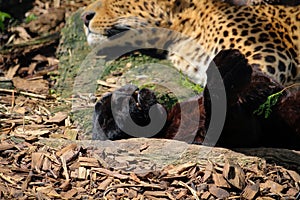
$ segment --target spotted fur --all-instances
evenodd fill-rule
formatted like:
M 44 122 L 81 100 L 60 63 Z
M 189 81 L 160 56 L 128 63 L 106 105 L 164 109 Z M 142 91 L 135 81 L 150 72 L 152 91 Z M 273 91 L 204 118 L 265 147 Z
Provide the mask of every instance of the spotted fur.
M 270 5 L 244 6 L 236 6 L 215 0 L 104 0 L 99 0 L 87 7 L 82 15 L 85 24 L 85 28 L 89 44 L 100 43 L 104 39 L 127 29 L 139 29 L 146 27 L 166 28 L 166 29 L 178 32 L 197 42 L 205 51 L 205 54 L 195 47 L 185 46 L 182 40 L 177 40 L 167 41 L 158 39 L 153 41 L 155 43 L 166 43 L 170 42 L 175 43 L 170 50 L 185 52 L 179 55 L 171 51 L 168 58 L 174 63 L 175 67 L 182 71 L 192 78 L 196 83 L 205 84 L 204 80 L 194 74 L 205 72 L 209 61 L 222 49 L 238 49 L 245 55 L 249 62 L 253 67 L 263 71 L 267 75 L 284 85 L 289 85 L 299 80 L 300 74 L 300 6 L 290 7 Z M 188 62 L 185 56 L 187 55 L 198 62 L 194 63 Z

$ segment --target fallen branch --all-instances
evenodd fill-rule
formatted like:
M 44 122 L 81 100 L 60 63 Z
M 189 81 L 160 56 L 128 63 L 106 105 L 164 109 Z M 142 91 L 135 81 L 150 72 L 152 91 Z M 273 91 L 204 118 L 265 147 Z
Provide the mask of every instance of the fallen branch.
M 19 94 L 27 96 L 32 97 L 43 99 L 47 99 L 49 97 L 46 95 L 41 95 L 33 93 L 21 91 L 14 90 L 10 89 L 6 89 L 0 88 L 0 92 L 5 92 L 15 94 Z
M 24 48 L 30 46 L 39 45 L 44 44 L 49 42 L 52 43 L 59 39 L 60 35 L 59 33 L 53 33 L 37 38 L 32 38 L 34 39 L 18 44 L 10 44 L 4 45 L 4 46 L 0 48 L 0 52 L 3 54 L 9 54 L 11 49 L 14 48 Z

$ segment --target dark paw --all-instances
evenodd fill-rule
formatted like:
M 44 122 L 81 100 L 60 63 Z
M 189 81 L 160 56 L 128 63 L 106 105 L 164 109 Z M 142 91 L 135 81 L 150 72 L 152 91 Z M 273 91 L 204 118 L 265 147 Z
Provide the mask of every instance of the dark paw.
M 244 55 L 238 50 L 223 50 L 214 58 L 214 62 L 218 68 L 219 71 L 223 80 L 226 92 L 229 96 L 237 95 L 237 93 L 243 89 L 247 84 L 250 84 L 252 72 L 252 69 Z M 214 81 L 213 78 L 213 73 L 211 76 L 211 71 L 212 70 L 208 69 L 208 81 L 210 82 Z

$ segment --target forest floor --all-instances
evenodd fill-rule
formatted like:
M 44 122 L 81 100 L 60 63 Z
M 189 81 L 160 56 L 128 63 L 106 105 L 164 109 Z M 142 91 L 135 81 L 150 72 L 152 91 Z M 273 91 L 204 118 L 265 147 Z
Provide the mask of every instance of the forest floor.
M 42 138 L 62 139 L 74 141 L 80 137 L 80 132 L 71 120 L 68 110 L 59 112 L 56 108 L 64 106 L 69 108 L 72 97 L 66 98 L 60 97 L 56 90 L 56 84 L 60 76 L 59 68 L 60 64 L 56 54 L 60 37 L 60 32 L 64 25 L 66 20 L 74 11 L 90 3 L 90 1 L 70 0 L 36 0 L 19 2 L 15 0 L 4 2 L 0 1 L 1 11 L 7 13 L 12 17 L 4 20 L 4 28 L 0 34 L 0 181 L 0 199 L 242 199 L 300 199 L 300 176 L 297 172 L 268 162 L 262 166 L 256 163 L 253 168 L 240 167 L 239 165 L 229 162 L 224 165 L 216 163 L 210 163 L 204 166 L 197 163 L 188 163 L 177 166 L 169 166 L 161 170 L 155 170 L 150 172 L 138 173 L 119 171 L 110 168 L 104 161 L 97 157 L 89 150 L 73 143 L 60 147 L 50 147 L 38 142 Z M 233 169 L 235 173 L 234 179 L 230 178 Z

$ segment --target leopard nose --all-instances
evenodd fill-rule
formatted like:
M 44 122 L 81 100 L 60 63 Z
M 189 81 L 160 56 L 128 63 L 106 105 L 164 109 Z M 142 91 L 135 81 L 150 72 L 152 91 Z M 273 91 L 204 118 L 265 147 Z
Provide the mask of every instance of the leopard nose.
M 83 21 L 86 27 L 87 26 L 88 27 L 90 22 L 93 18 L 95 16 L 95 12 L 86 12 L 82 14 L 81 18 Z

